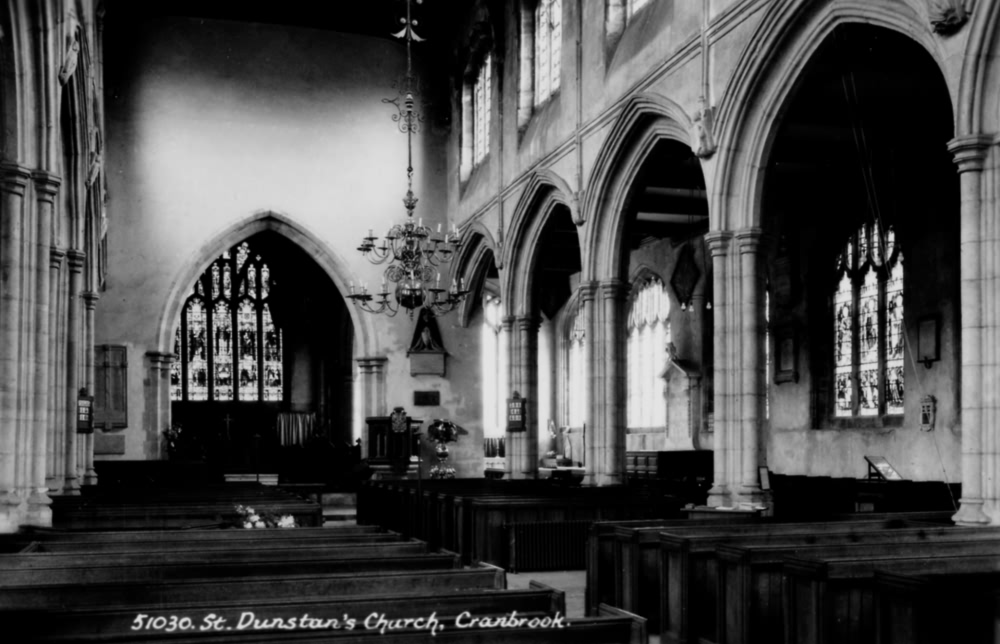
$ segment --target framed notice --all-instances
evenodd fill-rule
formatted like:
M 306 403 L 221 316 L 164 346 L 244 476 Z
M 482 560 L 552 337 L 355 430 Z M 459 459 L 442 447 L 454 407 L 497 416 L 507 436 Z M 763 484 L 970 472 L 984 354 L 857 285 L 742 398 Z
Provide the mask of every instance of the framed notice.
M 863 458 L 868 462 L 868 479 L 877 479 L 889 481 L 900 481 L 904 480 L 893 468 L 883 456 L 871 456 L 867 455 Z
M 523 398 L 515 391 L 513 397 L 507 399 L 507 431 L 512 432 L 521 432 L 526 431 L 526 408 L 527 400 Z

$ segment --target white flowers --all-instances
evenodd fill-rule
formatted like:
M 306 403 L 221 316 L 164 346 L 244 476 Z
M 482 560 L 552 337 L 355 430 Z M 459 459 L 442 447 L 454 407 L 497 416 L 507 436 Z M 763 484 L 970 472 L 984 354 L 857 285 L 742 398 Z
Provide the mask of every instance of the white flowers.
M 258 512 L 251 507 L 238 504 L 235 507 L 236 512 L 240 515 L 243 529 L 276 528 L 293 528 L 297 527 L 294 516 L 290 515 L 285 515 L 279 516 L 271 512 L 262 511 Z

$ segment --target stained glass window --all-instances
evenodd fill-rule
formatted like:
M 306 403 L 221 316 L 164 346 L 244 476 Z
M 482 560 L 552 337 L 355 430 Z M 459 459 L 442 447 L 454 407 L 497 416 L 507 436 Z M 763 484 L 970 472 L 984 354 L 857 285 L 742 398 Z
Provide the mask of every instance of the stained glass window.
M 171 371 L 171 396 L 173 400 L 200 401 L 282 401 L 284 392 L 282 331 L 272 319 L 271 306 L 275 283 L 270 268 L 248 242 L 243 242 L 214 261 L 194 286 L 183 310 L 175 341 L 176 359 Z
M 663 389 L 664 382 L 661 376 L 667 356 L 666 349 L 671 340 L 669 316 L 670 308 L 669 298 L 663 282 L 658 277 L 650 277 L 634 288 L 627 321 L 627 424 L 629 428 L 666 428 L 666 401 Z
M 561 0 L 539 0 L 535 10 L 535 50 L 534 54 L 535 64 L 535 83 L 534 101 L 537 106 L 547 100 L 560 86 L 561 50 L 561 28 L 562 6 Z
M 473 150 L 473 164 L 479 164 L 489 151 L 490 121 L 490 112 L 492 101 L 491 91 L 492 87 L 492 60 L 490 54 L 486 54 L 480 66 L 478 75 L 474 85 L 473 121 L 474 125 Z
M 835 396 L 833 414 L 837 417 L 874 417 L 883 414 L 902 414 L 904 389 L 903 258 L 891 227 L 882 232 L 874 225 L 863 225 L 850 239 L 838 260 L 838 278 L 833 300 L 834 322 L 834 352 L 833 361 Z
M 586 332 L 582 306 L 578 306 L 574 314 L 569 327 L 568 347 L 568 365 L 569 369 L 568 380 L 568 426 L 576 428 L 582 427 L 585 421 L 587 400 L 585 381 L 586 374 L 585 353 Z

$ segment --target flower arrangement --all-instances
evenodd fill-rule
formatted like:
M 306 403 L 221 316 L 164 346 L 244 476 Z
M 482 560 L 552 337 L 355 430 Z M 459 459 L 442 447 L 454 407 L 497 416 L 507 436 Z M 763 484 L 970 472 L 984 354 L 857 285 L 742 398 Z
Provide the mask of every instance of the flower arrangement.
M 163 430 L 163 435 L 165 440 L 168 453 L 172 455 L 178 454 L 181 448 L 182 436 L 184 436 L 183 427 L 179 423 L 175 423 Z
M 436 419 L 428 426 L 427 435 L 430 440 L 439 443 L 456 442 L 461 433 L 467 432 L 451 421 L 442 419 Z
M 297 527 L 293 515 L 278 515 L 269 511 L 256 512 L 252 507 L 236 504 L 235 509 L 240 518 L 240 522 L 244 529 L 266 528 L 293 528 Z

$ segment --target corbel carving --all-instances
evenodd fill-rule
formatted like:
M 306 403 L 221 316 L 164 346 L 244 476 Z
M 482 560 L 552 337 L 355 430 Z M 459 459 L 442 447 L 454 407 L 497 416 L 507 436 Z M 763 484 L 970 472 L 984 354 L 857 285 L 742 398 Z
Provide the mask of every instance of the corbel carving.
M 973 0 L 929 0 L 929 20 L 934 32 L 943 36 L 952 35 L 960 31 L 971 15 L 972 11 Z
M 695 133 L 693 144 L 695 155 L 702 159 L 710 158 L 718 148 L 714 139 L 714 108 L 711 107 L 705 97 L 700 97 L 700 108 L 693 118 Z

